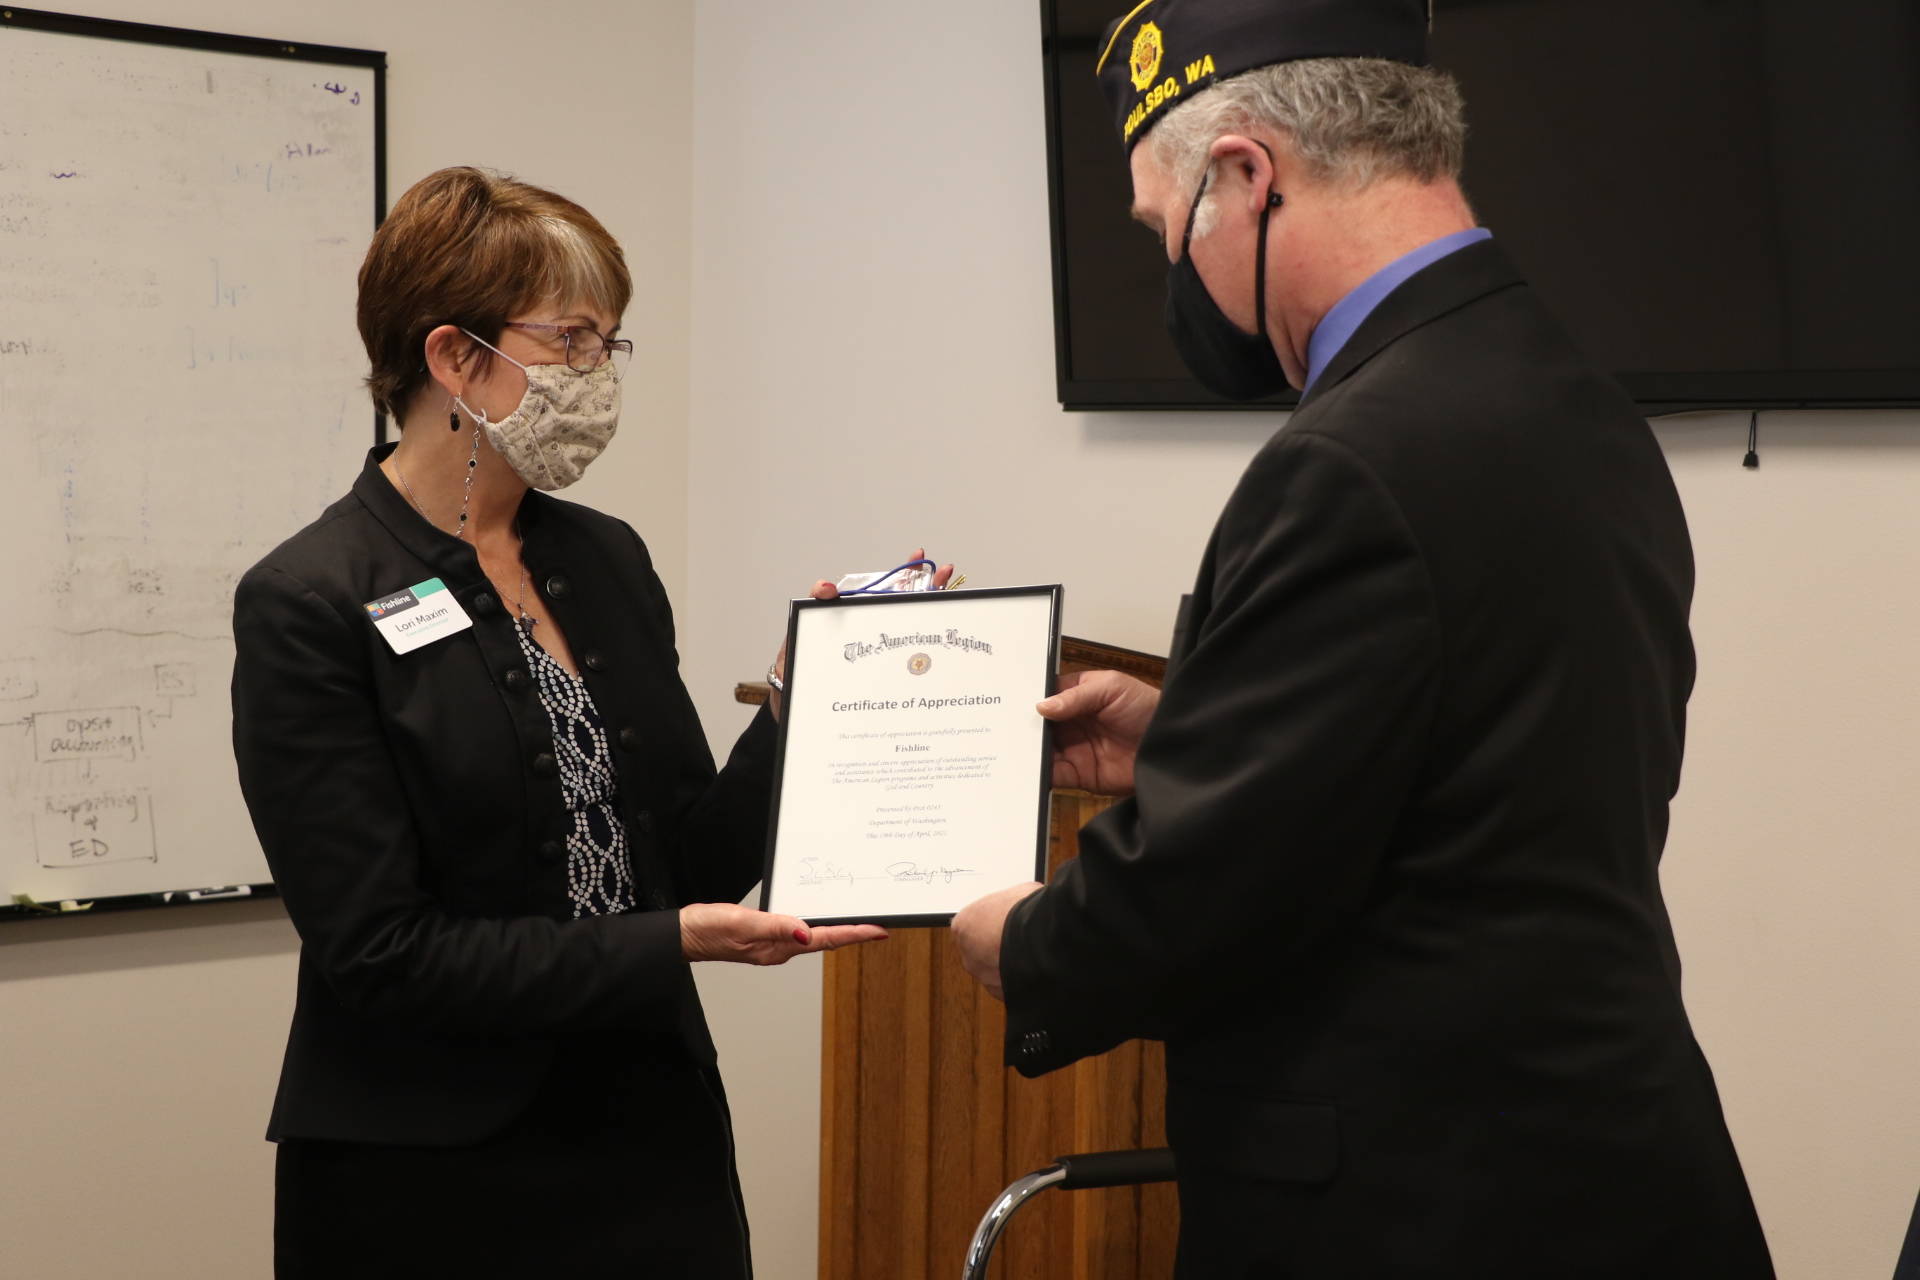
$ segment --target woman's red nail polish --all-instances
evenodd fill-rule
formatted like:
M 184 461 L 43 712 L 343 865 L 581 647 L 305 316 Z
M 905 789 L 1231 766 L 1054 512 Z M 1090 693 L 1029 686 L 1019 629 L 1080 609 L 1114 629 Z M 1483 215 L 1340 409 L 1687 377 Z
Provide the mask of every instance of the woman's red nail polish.
M 804 929 L 796 929 L 793 935 L 796 942 L 805 945 L 810 941 L 810 934 Z

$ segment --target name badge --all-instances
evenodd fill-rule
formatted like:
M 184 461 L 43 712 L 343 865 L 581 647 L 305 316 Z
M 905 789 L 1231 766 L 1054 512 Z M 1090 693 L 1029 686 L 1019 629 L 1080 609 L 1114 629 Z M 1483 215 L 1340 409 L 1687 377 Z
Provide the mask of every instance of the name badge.
M 440 578 L 432 578 L 411 587 L 369 602 L 363 606 L 376 628 L 396 654 L 403 654 L 472 627 L 472 621 Z

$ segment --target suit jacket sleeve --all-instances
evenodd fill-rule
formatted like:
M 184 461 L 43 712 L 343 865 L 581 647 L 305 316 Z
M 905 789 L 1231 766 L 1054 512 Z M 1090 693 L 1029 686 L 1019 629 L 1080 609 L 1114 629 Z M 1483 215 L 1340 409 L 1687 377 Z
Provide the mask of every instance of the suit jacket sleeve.
M 1433 598 L 1420 552 L 1390 494 L 1348 448 L 1325 436 L 1286 433 L 1257 457 L 1220 520 L 1210 552 L 1210 607 L 1199 621 L 1192 648 L 1170 681 L 1136 761 L 1136 792 L 1082 830 L 1079 857 L 1010 914 L 1001 946 L 1010 1064 L 1033 1076 L 1134 1037 L 1171 1038 L 1203 1028 L 1211 1012 L 1258 984 L 1271 984 L 1287 961 L 1342 925 L 1366 897 L 1401 803 L 1412 785 L 1432 715 L 1439 647 Z
M 763 706 L 736 742 L 726 766 L 714 775 L 710 762 L 704 776 L 689 767 L 680 778 L 672 855 L 683 902 L 738 902 L 761 880 L 766 849 L 775 725 L 769 709 Z
M 263 565 L 241 580 L 235 603 L 234 739 L 241 785 L 273 875 L 309 957 L 345 1006 L 365 1016 L 472 1033 L 526 1033 L 578 1027 L 629 1025 L 675 997 L 686 980 L 676 912 L 654 912 L 558 921 L 539 916 L 469 918 L 450 916 L 425 885 L 421 851 L 385 738 L 362 640 L 338 611 L 289 574 Z
M 763 706 L 738 738 L 725 765 L 717 774 L 705 738 L 696 731 L 676 757 L 671 811 L 666 822 L 665 842 L 680 902 L 739 902 L 762 877 L 767 841 L 773 760 L 778 729 L 768 706 Z M 627 530 L 646 566 L 651 608 L 677 671 L 678 658 L 671 606 L 636 532 Z

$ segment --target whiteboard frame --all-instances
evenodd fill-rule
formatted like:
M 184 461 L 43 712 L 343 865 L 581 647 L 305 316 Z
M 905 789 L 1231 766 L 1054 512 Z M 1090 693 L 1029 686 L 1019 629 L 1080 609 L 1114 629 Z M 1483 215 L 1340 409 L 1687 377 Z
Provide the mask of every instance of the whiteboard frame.
M 387 55 L 381 51 L 243 36 L 0 5 L 0 30 L 11 28 L 276 59 L 291 62 L 352 66 L 369 70 L 373 78 L 374 229 L 384 220 L 387 203 L 386 174 L 387 167 L 385 81 Z M 168 908 L 279 896 L 271 882 L 99 897 L 69 908 L 59 902 L 28 905 L 0 901 L 0 924 L 15 920 L 88 917 L 131 909 Z M 375 445 L 386 440 L 386 416 L 376 410 L 372 427 Z

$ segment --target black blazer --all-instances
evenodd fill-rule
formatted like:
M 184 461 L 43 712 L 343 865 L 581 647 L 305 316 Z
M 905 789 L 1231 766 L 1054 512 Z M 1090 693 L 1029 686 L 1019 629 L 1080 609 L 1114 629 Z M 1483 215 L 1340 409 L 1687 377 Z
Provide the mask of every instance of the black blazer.
M 642 542 L 625 523 L 532 491 L 519 511 L 530 576 L 566 635 L 615 746 L 621 806 L 644 910 L 574 921 L 565 889 L 564 814 L 548 722 L 502 606 L 468 545 L 430 528 L 379 473 L 376 448 L 350 493 L 245 574 L 235 598 L 234 744 L 242 788 L 272 872 L 301 939 L 297 1002 L 269 1136 L 426 1145 L 468 1145 L 507 1125 L 534 1094 L 561 1035 L 609 1032 L 710 1065 L 714 1053 L 679 937 L 676 907 L 691 901 L 738 901 L 761 874 L 774 728 L 762 711 L 718 775 L 678 670 L 669 605 Z M 397 657 L 372 627 L 363 604 L 438 576 L 475 622 L 471 629 Z
M 1034 1075 L 1137 1036 L 1168 1041 L 1168 1131 L 1183 1169 L 1183 1275 L 1748 1277 L 1772 1274 L 1741 1170 L 1681 999 L 1680 965 L 1657 878 L 1695 667 L 1688 626 L 1693 564 L 1683 512 L 1655 439 L 1621 389 L 1591 370 L 1491 241 L 1456 252 L 1403 283 L 1364 322 L 1281 432 L 1256 455 L 1221 516 L 1202 564 L 1163 699 L 1137 759 L 1137 791 L 1082 832 L 1080 858 L 1010 916 L 1002 949 L 1010 1063 Z

